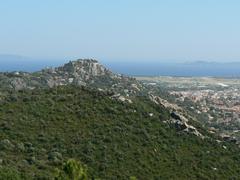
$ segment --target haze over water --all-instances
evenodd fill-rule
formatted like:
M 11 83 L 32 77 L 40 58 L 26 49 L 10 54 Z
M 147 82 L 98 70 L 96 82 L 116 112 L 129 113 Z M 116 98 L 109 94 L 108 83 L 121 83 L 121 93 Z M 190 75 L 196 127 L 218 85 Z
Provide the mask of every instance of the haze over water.
M 128 75 L 133 76 L 203 76 L 226 77 L 240 77 L 240 62 L 230 63 L 205 62 L 201 61 L 184 63 L 174 62 L 152 61 L 151 60 L 147 61 L 147 60 L 136 62 L 138 61 L 129 61 L 123 60 L 113 61 L 103 59 L 98 62 L 104 65 L 114 72 Z M 39 71 L 44 68 L 49 67 L 55 67 L 60 66 L 66 63 L 70 60 L 75 60 L 72 58 L 67 59 L 69 60 L 59 59 L 55 60 L 51 59 L 50 60 L 42 59 L 33 59 L 25 57 L 17 56 L 11 56 L 7 55 L 3 56 L 0 55 L 0 71 L 26 71 L 28 72 Z

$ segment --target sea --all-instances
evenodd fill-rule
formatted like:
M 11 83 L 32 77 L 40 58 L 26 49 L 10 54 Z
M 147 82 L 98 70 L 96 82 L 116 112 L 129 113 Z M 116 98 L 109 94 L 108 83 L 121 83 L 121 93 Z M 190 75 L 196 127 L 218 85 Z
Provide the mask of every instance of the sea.
M 182 62 L 184 63 L 175 62 L 167 63 L 169 62 L 145 61 L 133 61 L 135 62 L 127 61 L 113 61 L 107 60 L 109 61 L 101 61 L 102 64 L 112 71 L 116 73 L 123 74 L 131 76 L 171 76 L 194 77 L 200 77 L 204 76 L 211 77 L 240 77 L 240 62 L 221 63 L 213 62 Z M 21 71 L 25 71 L 30 72 L 39 71 L 44 68 L 49 67 L 56 67 L 68 62 L 69 61 L 63 60 L 39 60 L 25 61 L 0 61 L 0 71 L 2 72 Z
M 124 74 L 135 76 L 169 76 L 192 77 L 201 77 L 205 76 L 210 77 L 232 77 L 237 78 L 235 77 L 240 77 L 240 63 L 204 63 L 206 62 L 200 63 L 194 63 L 196 62 L 190 63 L 158 63 L 154 62 L 156 63 L 126 63 L 128 64 L 120 63 L 112 63 L 107 65 L 111 69 L 116 72 L 120 72 Z

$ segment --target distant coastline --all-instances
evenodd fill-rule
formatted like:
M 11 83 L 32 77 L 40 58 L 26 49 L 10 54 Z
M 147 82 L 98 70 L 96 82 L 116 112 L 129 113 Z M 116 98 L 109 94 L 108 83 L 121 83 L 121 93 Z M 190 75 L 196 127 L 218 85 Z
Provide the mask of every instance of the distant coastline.
M 143 64 L 139 63 L 137 64 L 129 63 L 127 64 L 109 64 L 110 68 L 117 72 L 121 72 L 121 73 L 133 76 L 166 76 L 187 77 L 214 77 L 235 78 L 239 78 L 240 76 L 240 63 L 205 63 L 207 64 L 199 63 L 161 63 Z
M 100 62 L 110 69 L 111 69 L 116 73 L 125 74 L 131 76 L 162 76 L 185 77 L 209 77 L 240 78 L 240 62 L 212 62 L 204 61 L 184 62 L 180 63 L 176 62 L 148 61 L 120 61 L 100 60 Z M 0 55 L 0 72 L 23 71 L 31 72 L 38 71 L 44 68 L 49 67 L 55 67 L 68 61 L 70 59 L 54 59 L 37 59 L 20 56 L 12 55 Z

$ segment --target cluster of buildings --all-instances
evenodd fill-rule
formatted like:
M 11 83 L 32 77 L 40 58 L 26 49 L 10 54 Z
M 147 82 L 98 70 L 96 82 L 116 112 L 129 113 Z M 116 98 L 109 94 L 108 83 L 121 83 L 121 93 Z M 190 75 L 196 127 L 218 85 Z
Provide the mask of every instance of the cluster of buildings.
M 195 89 L 175 91 L 170 91 L 170 94 L 176 97 L 176 101 L 183 103 L 188 101 L 192 102 L 190 107 L 195 113 L 199 114 L 203 114 L 207 115 L 210 125 L 212 121 L 215 124 L 224 126 L 227 128 L 235 130 L 240 127 L 240 88 L 233 87 L 229 87 L 218 89 L 215 87 L 209 87 L 209 89 Z

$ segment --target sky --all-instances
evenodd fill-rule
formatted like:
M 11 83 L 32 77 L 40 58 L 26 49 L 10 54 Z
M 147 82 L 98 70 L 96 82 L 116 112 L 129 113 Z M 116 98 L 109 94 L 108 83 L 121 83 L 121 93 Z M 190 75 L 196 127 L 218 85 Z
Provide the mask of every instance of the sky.
M 38 59 L 93 58 L 114 61 L 123 60 L 135 62 L 144 61 L 196 61 L 200 60 L 209 61 L 240 61 L 240 0 L 200 0 L 196 1 L 190 0 L 121 0 L 117 1 L 111 0 L 43 0 L 39 1 L 27 0 L 7 0 L 0 2 L 0 54 L 11 54 L 32 57 Z

